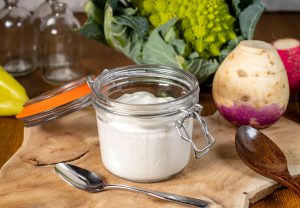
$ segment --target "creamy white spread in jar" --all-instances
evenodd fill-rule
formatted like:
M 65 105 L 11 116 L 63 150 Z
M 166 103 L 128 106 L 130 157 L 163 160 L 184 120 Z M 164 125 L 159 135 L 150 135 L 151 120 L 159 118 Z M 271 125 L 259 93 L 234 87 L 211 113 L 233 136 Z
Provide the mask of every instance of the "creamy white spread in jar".
M 139 182 L 147 182 L 164 180 L 181 171 L 189 163 L 191 148 L 191 144 L 180 137 L 175 126 L 175 121 L 182 115 L 181 113 L 169 116 L 159 118 L 155 117 L 151 118 L 131 117 L 122 115 L 118 115 L 103 111 L 97 112 L 97 121 L 100 138 L 101 157 L 105 167 L 112 173 L 120 177 Z M 115 101 L 127 104 L 139 104 L 141 109 L 146 105 L 169 102 L 176 98 L 171 97 L 156 97 L 150 93 L 144 91 L 140 91 L 132 94 L 124 94 Z M 191 137 L 193 124 L 193 119 L 189 119 L 185 124 L 188 133 Z

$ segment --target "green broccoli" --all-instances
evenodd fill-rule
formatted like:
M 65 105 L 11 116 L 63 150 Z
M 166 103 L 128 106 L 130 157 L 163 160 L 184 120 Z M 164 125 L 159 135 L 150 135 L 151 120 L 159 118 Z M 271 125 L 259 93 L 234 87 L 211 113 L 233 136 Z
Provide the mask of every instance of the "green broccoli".
M 200 57 L 207 59 L 211 57 L 219 56 L 223 45 L 228 41 L 236 38 L 237 37 L 234 31 L 234 26 L 235 18 L 230 15 L 228 4 L 226 4 L 225 0 L 194 0 L 192 1 L 186 0 L 132 0 L 133 5 L 137 7 L 142 16 L 146 16 L 154 28 L 164 24 L 173 18 L 177 18 L 180 20 L 176 27 L 177 34 L 184 39 L 187 44 L 190 51 L 196 50 L 199 54 Z

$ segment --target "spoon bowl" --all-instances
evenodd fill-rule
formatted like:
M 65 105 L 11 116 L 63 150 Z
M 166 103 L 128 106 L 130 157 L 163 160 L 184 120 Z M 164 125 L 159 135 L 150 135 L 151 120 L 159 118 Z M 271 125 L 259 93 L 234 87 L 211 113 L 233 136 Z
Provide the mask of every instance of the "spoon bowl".
M 209 208 L 209 202 L 202 200 L 188 197 L 179 195 L 162 192 L 145 190 L 144 189 L 132 187 L 124 185 L 120 185 L 106 184 L 102 179 L 102 178 L 95 173 L 77 166 L 65 163 L 57 163 L 54 167 L 57 173 L 64 181 L 73 186 L 80 189 L 95 193 L 109 189 L 119 189 L 133 191 L 146 194 L 152 196 L 165 200 L 185 205 L 197 207 L 202 208 Z
M 91 192 L 98 192 L 104 189 L 105 188 L 105 184 L 100 176 L 99 176 L 93 172 L 87 170 L 80 167 L 69 164 L 63 163 L 59 163 L 54 166 L 55 170 L 61 179 L 68 183 L 69 184 L 76 187 L 77 188 Z
M 281 184 L 290 188 L 300 197 L 300 186 L 292 177 L 288 170 L 287 160 L 284 154 L 278 146 L 269 138 L 265 135 L 259 131 L 249 126 L 242 126 L 237 129 L 235 140 L 235 144 L 237 152 L 243 162 L 253 170 L 258 173 L 266 177 L 273 179 Z

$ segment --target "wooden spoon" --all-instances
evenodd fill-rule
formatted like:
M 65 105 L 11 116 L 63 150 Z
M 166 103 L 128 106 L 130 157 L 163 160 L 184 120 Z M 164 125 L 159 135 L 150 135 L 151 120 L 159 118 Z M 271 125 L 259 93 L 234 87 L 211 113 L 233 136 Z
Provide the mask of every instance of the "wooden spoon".
M 266 177 L 270 178 L 291 189 L 300 197 L 300 186 L 292 177 L 288 170 L 286 157 L 279 147 L 270 139 L 265 135 L 259 131 L 249 126 L 242 126 L 238 128 L 235 137 L 235 141 L 236 149 L 239 155 L 243 162 L 253 170 L 258 173 Z

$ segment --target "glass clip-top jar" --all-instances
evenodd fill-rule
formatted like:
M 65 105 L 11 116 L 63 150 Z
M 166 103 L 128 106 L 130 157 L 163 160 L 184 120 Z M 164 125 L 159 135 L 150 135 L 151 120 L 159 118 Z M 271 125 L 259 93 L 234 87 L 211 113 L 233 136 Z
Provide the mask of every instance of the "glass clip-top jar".
M 196 158 L 200 158 L 207 153 L 214 143 L 214 139 L 208 130 L 206 122 L 200 115 L 202 108 L 198 103 L 199 99 L 199 87 L 196 77 L 180 69 L 158 65 L 136 65 L 104 71 L 101 75 L 95 78 L 91 76 L 87 77 L 88 88 L 84 81 L 74 83 L 67 86 L 70 91 L 79 86 L 89 89 L 79 98 L 63 105 L 53 108 L 49 115 L 50 109 L 35 113 L 35 115 L 19 116 L 27 126 L 39 124 L 65 114 L 66 109 L 82 109 L 77 100 L 83 99 L 82 106 L 91 101 L 95 110 L 99 135 L 101 158 L 104 165 L 111 173 L 125 179 L 137 182 L 153 182 L 165 180 L 178 173 L 186 167 L 189 162 L 192 149 Z M 194 118 L 199 122 L 203 132 L 204 147 L 198 148 L 192 139 L 193 125 Z M 60 87 L 56 92 L 52 92 L 47 95 L 41 95 L 47 99 L 53 99 L 67 92 Z M 28 107 L 37 108 L 41 98 L 35 98 L 24 110 L 25 114 Z M 161 101 L 148 103 L 150 98 Z M 85 99 L 90 92 L 90 100 Z M 134 102 L 128 102 L 135 97 Z
M 42 77 L 45 82 L 52 84 L 57 85 L 77 79 L 82 76 L 83 72 L 81 62 L 82 54 L 82 50 L 80 42 L 80 34 L 74 31 L 80 27 L 80 24 L 73 14 L 68 8 L 66 3 L 58 2 L 51 2 L 51 9 L 52 13 L 41 19 L 41 22 L 39 34 L 39 45 L 38 47 L 40 51 L 42 72 Z
M 199 114 L 202 108 L 198 105 L 199 97 L 199 88 L 198 83 L 195 77 L 181 70 L 162 66 L 149 65 L 147 66 L 138 66 L 121 68 L 104 72 L 103 74 L 94 80 L 92 78 L 88 78 L 89 85 L 92 90 L 92 102 L 96 111 L 97 121 L 100 138 L 100 145 L 102 161 L 107 169 L 112 173 L 120 177 L 134 181 L 143 182 L 151 182 L 164 180 L 179 172 L 189 163 L 191 148 L 193 148 L 197 159 L 206 154 L 213 142 L 213 137 L 208 133 L 205 121 Z M 150 104 L 129 104 L 118 100 L 122 95 L 126 94 L 130 95 L 141 91 L 145 91 L 152 94 L 156 97 L 173 97 L 174 99 L 166 102 Z M 202 125 L 204 132 L 204 137 L 207 141 L 207 146 L 199 150 L 191 138 L 193 127 L 193 119 L 189 118 L 196 118 Z
M 5 70 L 14 76 L 22 76 L 30 73 L 36 69 L 37 63 L 37 54 L 35 46 L 34 29 L 31 23 L 31 15 L 29 11 L 22 7 L 18 5 L 19 0 L 5 0 L 5 7 L 2 9 L 0 9 L 0 65 L 4 67 Z

